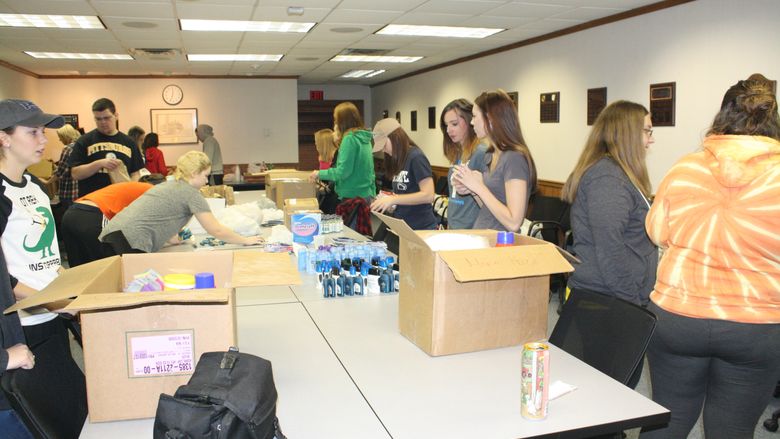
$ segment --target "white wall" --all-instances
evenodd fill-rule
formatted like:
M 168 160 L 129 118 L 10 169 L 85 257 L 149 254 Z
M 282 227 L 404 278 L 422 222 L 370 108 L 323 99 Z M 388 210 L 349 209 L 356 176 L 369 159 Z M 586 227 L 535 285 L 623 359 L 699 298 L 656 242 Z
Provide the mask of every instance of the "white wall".
M 37 83 L 40 105 L 45 111 L 66 114 L 77 113 L 82 127 L 89 131 L 95 127 L 91 109 L 92 102 L 101 97 L 108 97 L 116 103 L 121 131 L 126 132 L 129 127 L 137 125 L 151 132 L 150 109 L 167 108 L 198 108 L 198 122 L 211 125 L 222 150 L 224 163 L 273 162 L 298 162 L 296 79 L 181 79 L 177 78 L 133 79 L 78 79 L 39 79 Z M 168 165 L 174 165 L 179 156 L 189 150 L 202 148 L 199 144 L 165 145 L 161 147 Z M 162 101 L 162 88 L 171 83 L 179 84 L 184 94 L 183 102 L 174 107 L 169 106 Z M 53 157 L 59 157 L 59 142 L 50 142 Z
M 372 88 L 372 112 L 377 118 L 385 108 L 392 116 L 397 111 L 402 111 L 402 125 L 409 131 L 410 110 L 418 111 L 418 131 L 409 133 L 424 150 L 434 165 L 447 165 L 441 150 L 442 139 L 440 129 L 427 129 L 427 107 L 435 105 L 438 113 L 452 99 L 463 97 L 472 100 L 484 90 L 499 88 L 519 92 L 521 126 L 537 165 L 540 178 L 564 182 L 576 162 L 589 130 L 586 121 L 586 89 L 608 86 L 608 100 L 628 99 L 649 106 L 648 89 L 650 83 L 677 82 L 676 126 L 655 128 L 655 142 L 648 156 L 648 166 L 654 188 L 673 163 L 683 154 L 696 150 L 720 104 L 723 94 L 729 86 L 755 72 L 760 72 L 771 79 L 780 79 L 780 59 L 777 55 L 780 42 L 780 0 L 699 0 L 694 2 L 453 66 Z M 561 91 L 560 124 L 539 124 L 539 94 L 554 91 Z
M 323 90 L 325 100 L 364 100 L 365 123 L 367 126 L 372 125 L 373 120 L 371 117 L 372 102 L 371 89 L 369 86 L 349 84 L 298 84 L 298 100 L 309 100 L 309 91 L 314 90 Z

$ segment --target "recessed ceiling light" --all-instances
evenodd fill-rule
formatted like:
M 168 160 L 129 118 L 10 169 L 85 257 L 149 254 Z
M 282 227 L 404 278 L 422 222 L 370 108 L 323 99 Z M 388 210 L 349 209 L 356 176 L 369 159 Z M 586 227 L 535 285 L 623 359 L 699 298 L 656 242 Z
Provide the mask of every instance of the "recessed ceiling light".
M 280 54 L 189 54 L 187 57 L 189 61 L 264 61 L 277 62 L 284 56 Z
M 461 27 L 439 26 L 417 25 L 402 25 L 390 24 L 376 32 L 376 34 L 385 35 L 421 36 L 444 37 L 467 38 L 483 38 L 495 34 L 504 30 L 499 28 L 483 28 Z
M 140 21 L 130 21 L 126 22 L 121 23 L 123 26 L 138 29 L 147 29 L 154 28 L 158 26 L 156 23 Z
M 133 60 L 134 58 L 126 54 L 112 54 L 90 53 L 73 53 L 51 52 L 33 52 L 25 51 L 23 52 L 35 58 L 48 59 L 72 59 L 95 60 Z
M 0 14 L 0 26 L 17 27 L 56 28 L 95 29 L 106 29 L 98 17 L 94 16 L 47 15 L 17 14 Z
M 316 23 L 286 22 L 256 21 L 217 20 L 179 19 L 181 30 L 196 31 L 229 31 L 252 32 L 281 32 L 304 33 L 308 32 Z
M 380 56 L 358 55 L 337 55 L 329 61 L 342 62 L 366 62 L 389 63 L 409 63 L 417 61 L 424 57 L 418 56 Z
M 370 78 L 376 76 L 385 72 L 387 70 L 352 70 L 340 76 L 342 78 Z
M 354 27 L 338 27 L 330 29 L 331 32 L 338 33 L 355 33 L 362 32 L 364 28 Z

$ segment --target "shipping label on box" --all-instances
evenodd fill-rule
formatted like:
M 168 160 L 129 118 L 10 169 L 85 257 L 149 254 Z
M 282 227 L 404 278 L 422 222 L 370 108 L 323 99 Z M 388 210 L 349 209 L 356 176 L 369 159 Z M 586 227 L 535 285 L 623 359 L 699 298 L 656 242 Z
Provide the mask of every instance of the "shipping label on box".
M 297 213 L 292 215 L 291 216 L 291 231 L 293 235 L 293 243 L 309 244 L 313 242 L 315 236 L 319 235 L 321 232 L 321 213 Z
M 193 371 L 195 363 L 194 340 L 194 331 L 190 329 L 184 330 L 160 331 L 132 331 L 126 333 L 127 346 L 128 376 L 131 378 L 161 376 L 166 375 L 190 375 Z

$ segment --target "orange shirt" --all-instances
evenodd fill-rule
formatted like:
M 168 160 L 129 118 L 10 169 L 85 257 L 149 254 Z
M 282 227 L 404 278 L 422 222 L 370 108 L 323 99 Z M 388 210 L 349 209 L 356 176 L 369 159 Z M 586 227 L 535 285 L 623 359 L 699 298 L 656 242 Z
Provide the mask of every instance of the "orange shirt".
M 780 142 L 767 137 L 722 135 L 706 137 L 701 151 L 688 155 L 674 165 L 662 182 L 646 220 L 647 233 L 652 240 L 666 249 L 659 265 L 656 285 L 650 299 L 665 310 L 690 317 L 717 319 L 748 323 L 780 323 Z
M 151 183 L 131 182 L 124 182 L 120 183 L 115 183 L 88 194 L 75 201 L 89 200 L 96 205 L 108 219 L 110 219 L 144 193 L 153 187 Z

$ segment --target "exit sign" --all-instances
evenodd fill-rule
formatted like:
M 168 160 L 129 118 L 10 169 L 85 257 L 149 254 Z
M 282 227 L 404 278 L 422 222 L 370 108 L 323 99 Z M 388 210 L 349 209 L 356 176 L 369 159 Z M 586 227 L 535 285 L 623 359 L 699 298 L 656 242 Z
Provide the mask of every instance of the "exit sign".
M 310 100 L 323 100 L 324 98 L 324 91 L 322 90 L 310 90 Z

